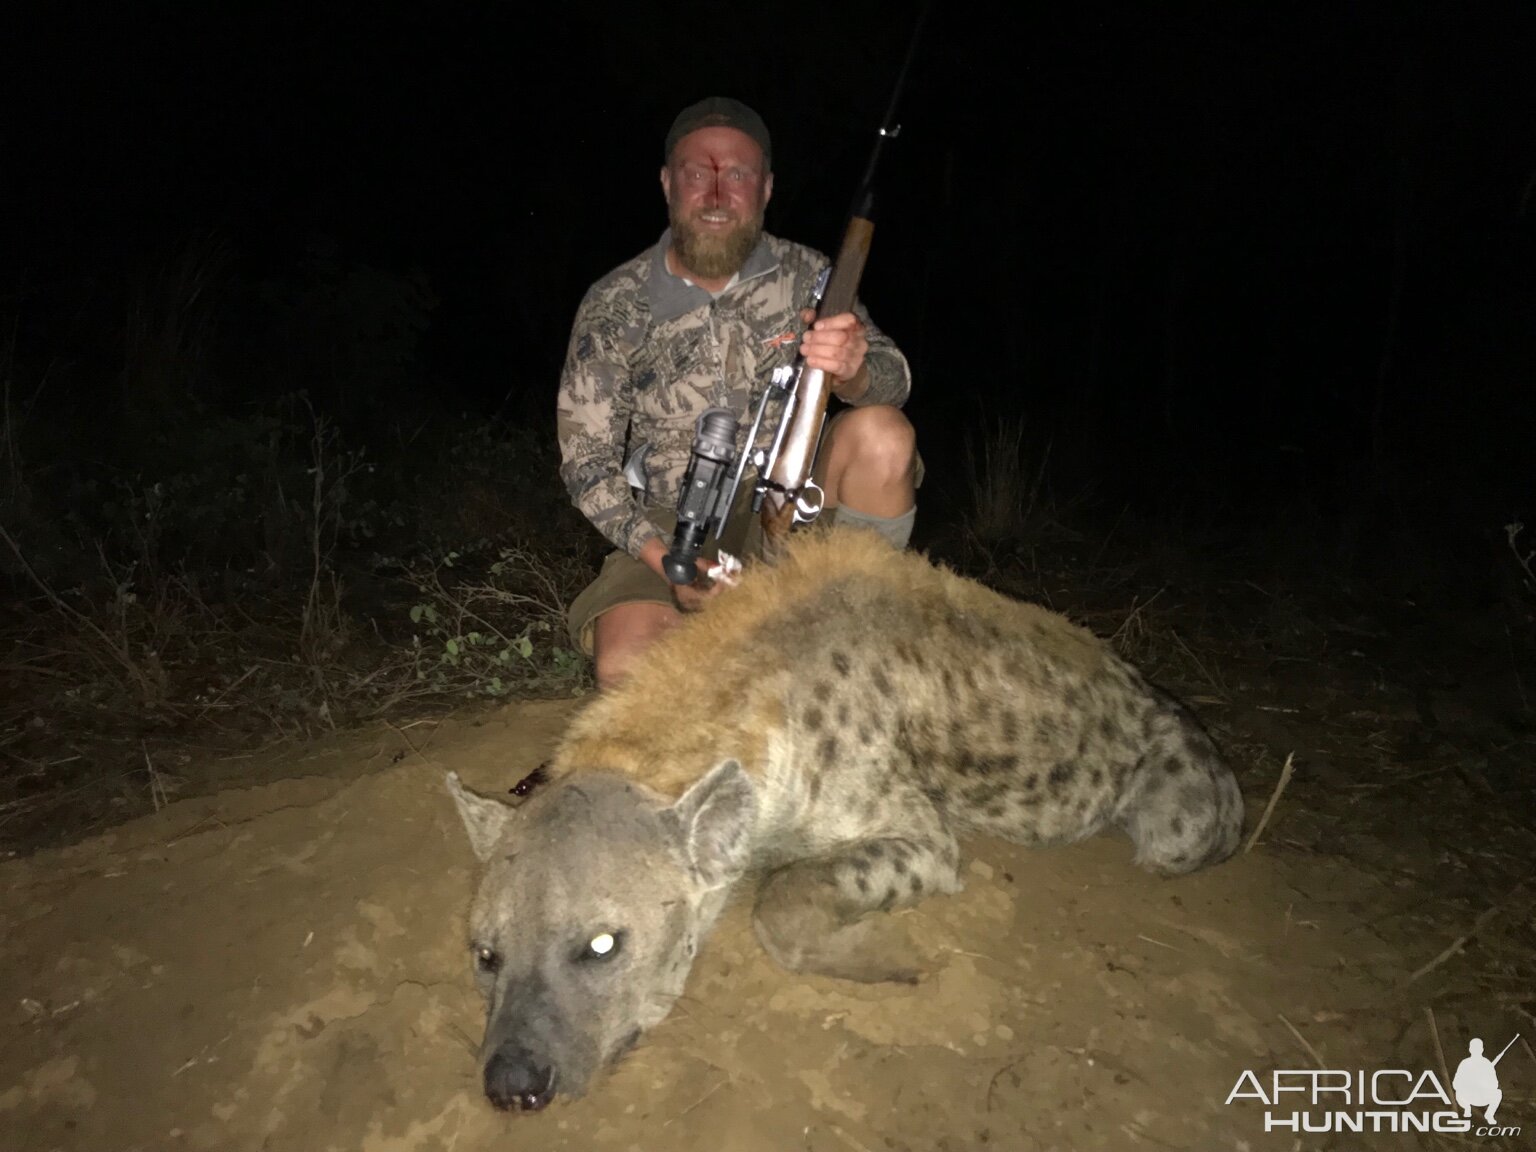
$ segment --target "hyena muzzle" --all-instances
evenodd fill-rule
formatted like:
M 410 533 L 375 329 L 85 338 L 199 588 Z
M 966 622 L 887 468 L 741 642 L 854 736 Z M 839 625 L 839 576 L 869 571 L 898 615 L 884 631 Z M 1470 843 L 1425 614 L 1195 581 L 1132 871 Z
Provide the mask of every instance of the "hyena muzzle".
M 538 1108 L 557 1094 L 574 1096 L 664 1016 L 681 991 L 698 948 L 732 888 L 749 875 L 757 882 L 754 920 L 760 943 L 784 967 L 861 980 L 911 980 L 917 975 L 895 920 L 872 915 L 958 889 L 959 838 L 980 832 L 1031 845 L 1064 844 L 1112 827 L 1127 833 L 1142 867 L 1170 876 L 1216 863 L 1235 851 L 1244 807 L 1235 777 L 1194 717 L 1095 637 L 1051 611 L 1007 598 L 859 531 L 830 531 L 797 540 L 777 566 L 758 568 L 647 651 L 626 681 L 580 713 L 527 797 L 492 798 L 448 782 L 485 872 L 470 917 L 475 970 L 489 1008 L 482 1060 L 485 1092 L 501 1108 Z

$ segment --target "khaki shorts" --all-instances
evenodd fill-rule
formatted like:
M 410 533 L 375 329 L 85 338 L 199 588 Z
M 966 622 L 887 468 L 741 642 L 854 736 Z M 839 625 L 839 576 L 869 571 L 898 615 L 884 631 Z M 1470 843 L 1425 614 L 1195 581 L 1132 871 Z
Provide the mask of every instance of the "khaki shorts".
M 573 645 L 590 658 L 593 654 L 595 629 L 597 618 L 613 608 L 632 603 L 652 603 L 675 606 L 670 583 L 626 552 L 616 551 L 607 556 L 596 579 L 574 599 L 568 613 L 568 628 Z M 760 517 L 750 512 L 756 474 L 750 472 L 743 476 L 724 539 L 718 543 L 710 536 L 700 554 L 712 561 L 720 547 L 744 562 L 761 558 L 763 542 Z M 675 507 L 650 509 L 651 520 L 667 534 L 666 539 L 670 545 L 676 522 Z M 915 462 L 915 485 L 920 488 L 926 471 L 920 452 Z M 835 422 L 843 413 L 831 418 Z

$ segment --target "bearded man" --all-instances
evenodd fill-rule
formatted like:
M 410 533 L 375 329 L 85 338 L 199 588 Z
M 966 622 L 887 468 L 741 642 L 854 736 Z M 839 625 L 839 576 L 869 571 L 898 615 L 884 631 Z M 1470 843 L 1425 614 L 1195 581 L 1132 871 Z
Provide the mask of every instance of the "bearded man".
M 600 689 L 617 684 L 642 649 L 721 589 L 704 575 L 714 549 L 700 557 L 700 579 L 692 586 L 672 586 L 660 567 L 674 532 L 677 499 L 699 415 L 708 407 L 727 407 L 741 415 L 744 440 L 753 394 L 800 351 L 806 364 L 830 375 L 834 396 L 849 407 L 830 418 L 815 465 L 815 480 L 825 493 L 823 518 L 876 530 L 904 548 L 910 536 L 921 469 L 912 426 L 900 410 L 912 388 L 909 365 L 891 340 L 875 327 L 864 308 L 816 320 L 805 306 L 828 259 L 819 252 L 765 233 L 763 214 L 773 192 L 771 139 L 759 114 L 735 99 L 712 96 L 681 111 L 666 136 L 661 181 L 670 224 L 657 243 L 592 285 L 578 308 L 556 404 L 563 479 L 577 508 L 614 546 L 598 577 L 572 604 L 569 623 L 575 645 L 594 657 Z M 760 526 L 743 508 L 753 485 L 747 477 L 723 548 L 749 558 L 761 553 Z

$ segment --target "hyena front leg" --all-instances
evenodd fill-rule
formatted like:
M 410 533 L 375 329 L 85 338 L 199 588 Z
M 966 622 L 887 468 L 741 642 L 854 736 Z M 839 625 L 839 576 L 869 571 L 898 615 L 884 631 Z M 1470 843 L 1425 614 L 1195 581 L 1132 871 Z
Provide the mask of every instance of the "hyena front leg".
M 957 848 L 953 837 L 942 832 L 931 837 L 887 837 L 854 842 L 829 855 L 792 863 L 771 874 L 761 887 L 753 914 L 758 937 L 769 954 L 784 968 L 867 982 L 915 982 L 920 974 L 916 952 L 903 926 L 892 918 L 871 914 L 911 905 L 931 894 L 957 891 Z

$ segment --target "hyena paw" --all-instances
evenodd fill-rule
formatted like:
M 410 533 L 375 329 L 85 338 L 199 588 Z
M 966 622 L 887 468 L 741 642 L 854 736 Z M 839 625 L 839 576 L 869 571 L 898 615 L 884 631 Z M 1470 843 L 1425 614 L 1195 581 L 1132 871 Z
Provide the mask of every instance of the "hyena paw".
M 766 951 L 781 967 L 791 971 L 813 973 L 869 983 L 883 982 L 916 983 L 925 974 L 919 953 L 902 918 L 878 910 L 850 919 L 795 887 L 792 869 L 769 880 L 759 895 L 754 915 L 755 932 Z

